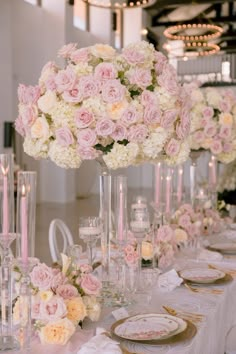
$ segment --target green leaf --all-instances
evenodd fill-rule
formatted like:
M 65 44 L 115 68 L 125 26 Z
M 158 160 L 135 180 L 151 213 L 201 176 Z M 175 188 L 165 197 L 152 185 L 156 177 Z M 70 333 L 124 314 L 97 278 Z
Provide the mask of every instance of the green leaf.
M 104 146 L 101 144 L 97 144 L 94 146 L 96 150 L 102 151 L 103 153 L 107 153 L 111 151 L 114 144 L 114 142 L 112 142 L 112 143 L 106 146 Z

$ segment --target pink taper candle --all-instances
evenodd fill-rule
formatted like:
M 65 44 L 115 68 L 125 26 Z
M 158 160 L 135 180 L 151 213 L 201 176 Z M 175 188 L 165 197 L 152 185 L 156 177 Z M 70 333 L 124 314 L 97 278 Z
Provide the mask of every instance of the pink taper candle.
M 9 231 L 9 216 L 8 199 L 8 179 L 6 173 L 4 173 L 3 176 L 3 230 L 3 234 L 7 235 Z
M 25 185 L 22 186 L 21 203 L 21 250 L 22 258 L 23 262 L 27 263 L 28 259 L 28 238 L 27 219 L 27 209 L 26 190 Z
M 215 186 L 217 183 L 216 168 L 217 168 L 216 164 L 216 160 L 215 156 L 213 156 L 211 157 L 212 167 L 212 184 Z
M 124 201 L 124 197 L 121 185 L 120 187 L 119 196 L 119 205 L 118 226 L 118 239 L 119 241 L 123 241 L 124 239 L 124 233 L 123 226 L 124 228 L 123 221 L 123 216 L 124 212 L 123 207 Z
M 170 200 L 171 202 L 171 177 L 169 174 L 166 178 L 166 213 L 169 214 L 170 212 L 171 204 Z
M 159 162 L 155 167 L 155 204 L 158 205 L 159 205 L 160 201 L 160 196 L 161 180 L 161 163 Z
M 177 193 L 177 197 L 178 203 L 181 203 L 182 197 L 183 181 L 183 169 L 181 165 L 178 169 L 178 178 Z

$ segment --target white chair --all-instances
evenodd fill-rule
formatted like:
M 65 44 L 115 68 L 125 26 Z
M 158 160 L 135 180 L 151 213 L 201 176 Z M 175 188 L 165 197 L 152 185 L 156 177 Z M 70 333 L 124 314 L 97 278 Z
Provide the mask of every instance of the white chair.
M 236 323 L 234 323 L 228 332 L 226 336 L 225 353 L 226 354 L 236 354 Z
M 59 262 L 60 260 L 60 254 L 62 253 L 66 253 L 67 249 L 67 247 L 73 245 L 74 243 L 72 235 L 68 227 L 62 220 L 58 219 L 55 219 L 51 221 L 49 228 L 49 243 L 50 251 L 53 263 L 54 262 Z M 58 235 L 62 236 L 63 246 L 61 251 L 59 250 L 58 241 Z

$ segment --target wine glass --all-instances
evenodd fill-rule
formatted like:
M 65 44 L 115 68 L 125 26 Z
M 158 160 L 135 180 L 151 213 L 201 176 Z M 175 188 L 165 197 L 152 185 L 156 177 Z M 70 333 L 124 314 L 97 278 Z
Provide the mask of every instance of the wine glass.
M 138 264 L 138 272 L 137 276 L 138 280 L 138 289 L 140 289 L 140 285 L 141 278 L 140 280 L 141 270 L 142 260 L 142 256 L 141 252 L 142 242 L 147 232 L 149 231 L 150 227 L 149 215 L 147 207 L 145 208 L 140 209 L 136 204 L 133 204 L 132 207 L 131 215 L 130 228 L 133 233 L 135 237 L 137 242 Z
M 91 217 L 80 217 L 79 220 L 79 237 L 86 243 L 89 263 L 92 266 L 94 259 L 94 249 L 96 245 L 98 239 L 101 237 L 102 227 L 101 219 L 98 217 L 93 217 L 89 216 Z

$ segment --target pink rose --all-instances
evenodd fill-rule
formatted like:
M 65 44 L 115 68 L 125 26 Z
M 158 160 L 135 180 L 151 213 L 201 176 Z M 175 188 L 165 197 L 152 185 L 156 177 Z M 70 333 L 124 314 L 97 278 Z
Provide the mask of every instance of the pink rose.
M 53 277 L 51 283 L 51 288 L 53 291 L 57 291 L 56 290 L 59 286 L 63 285 L 67 282 L 67 278 L 65 276 L 61 271 L 57 269 L 53 269 Z
M 69 284 L 64 284 L 66 285 L 61 285 L 57 288 L 56 293 L 56 294 L 64 299 L 71 299 L 77 296 L 78 296 L 78 291 L 74 286 Z
M 94 129 L 87 128 L 85 129 L 80 131 L 78 134 L 77 138 L 78 144 L 82 146 L 83 147 L 88 147 L 93 146 L 96 144 L 97 140 L 97 135 Z
M 56 74 L 52 74 L 50 75 L 49 75 L 45 82 L 45 85 L 46 89 L 51 91 L 55 91 L 57 87 L 55 80 L 56 76 Z
M 148 105 L 145 107 L 143 119 L 145 123 L 145 124 L 149 125 L 156 124 L 160 123 L 161 117 L 161 111 L 157 105 Z
M 169 225 L 165 225 L 163 226 L 162 226 L 158 229 L 156 237 L 156 242 L 169 242 L 173 240 L 174 234 L 173 230 L 172 229 Z
M 100 291 L 102 286 L 100 281 L 94 276 L 91 274 L 87 274 L 83 275 L 81 280 L 80 285 L 84 292 L 88 295 L 98 295 Z
M 179 123 L 177 123 L 176 126 L 176 131 L 177 137 L 181 140 L 185 139 L 187 136 L 189 132 L 188 126 L 184 126 L 183 124 Z
M 74 143 L 74 139 L 73 135 L 71 131 L 67 126 L 60 128 L 55 131 L 56 139 L 59 145 L 66 147 Z
M 139 115 L 135 107 L 133 106 L 128 106 L 130 107 L 126 108 L 121 117 L 121 120 L 123 124 L 127 127 L 132 124 L 136 123 L 138 121 L 139 117 Z
M 152 78 L 150 70 L 139 68 L 135 68 L 133 73 L 131 74 L 129 78 L 130 83 L 138 86 L 143 89 L 145 89 L 152 84 Z
M 116 79 L 117 75 L 117 71 L 114 65 L 111 63 L 102 62 L 96 66 L 94 73 L 95 78 L 99 80 L 107 80 Z
M 228 153 L 232 151 L 233 149 L 233 144 L 231 143 L 227 143 L 227 142 L 223 144 L 223 151 L 226 153 Z
M 67 308 L 63 298 L 60 297 L 56 295 L 57 296 L 53 296 L 50 300 L 46 301 L 42 301 L 40 305 L 40 318 L 45 321 L 49 322 L 50 321 L 55 321 L 60 319 L 66 316 L 67 312 Z
M 178 209 L 182 212 L 188 212 L 186 213 L 190 214 L 194 213 L 194 211 L 191 205 L 189 204 L 184 204 Z
M 191 224 L 191 220 L 190 215 L 186 214 L 184 214 L 180 216 L 178 222 L 179 226 L 183 227 L 181 228 L 186 228 L 190 226 Z
M 128 266 L 134 266 L 138 264 L 138 261 L 139 257 L 137 252 L 133 250 L 133 252 L 127 253 L 125 255 L 125 260 Z
M 92 160 L 98 157 L 99 153 L 95 148 L 91 147 L 87 147 L 79 146 L 78 148 L 78 152 L 81 158 L 81 159 L 86 160 Z
M 164 67 L 167 62 L 167 57 L 163 54 L 161 52 L 157 52 L 156 50 L 155 55 L 155 63 L 156 61 L 155 67 L 155 71 L 157 75 L 160 75 L 162 72 Z
M 15 128 L 18 133 L 23 137 L 27 136 L 26 135 L 26 131 L 24 125 L 22 121 L 22 117 L 20 116 L 19 115 L 15 121 Z
M 88 264 L 81 264 L 80 267 L 80 271 L 83 273 L 87 273 L 85 274 L 90 273 L 93 271 L 92 267 Z
M 53 276 L 53 270 L 45 264 L 44 263 L 40 263 L 34 267 L 30 275 L 33 286 L 37 287 L 41 290 L 46 290 L 50 289 Z
M 20 108 L 21 118 L 24 125 L 28 127 L 32 126 L 35 121 L 38 117 L 38 110 L 36 106 L 34 105 L 25 105 Z
M 179 152 L 180 148 L 180 144 L 179 141 L 173 138 L 172 138 L 165 147 L 165 151 L 167 155 L 172 156 L 176 156 Z
M 130 127 L 128 133 L 128 140 L 131 142 L 141 143 L 142 142 L 145 140 L 148 134 L 148 128 L 143 124 L 138 124 Z
M 111 135 L 112 139 L 114 139 L 116 141 L 121 141 L 125 139 L 126 139 L 127 135 L 127 130 L 125 126 L 119 123 L 116 123 L 115 126 L 113 133 Z
M 68 91 L 72 90 L 76 83 L 76 79 L 77 80 L 75 72 L 69 67 L 68 67 L 64 70 L 62 70 L 58 72 L 55 78 L 55 83 L 57 87 L 57 91 L 60 93 L 65 92 L 63 91 Z
M 219 105 L 219 109 L 224 112 L 230 112 L 231 108 L 231 106 L 230 102 L 226 99 L 225 99 L 221 101 L 220 101 Z
M 74 51 L 70 54 L 70 58 L 73 62 L 77 64 L 80 63 L 87 63 L 89 59 L 89 52 L 87 48 L 82 48 Z
M 124 248 L 124 252 L 127 254 L 133 253 L 134 251 L 134 246 L 129 244 Z
M 231 135 L 231 126 L 226 125 L 222 125 L 220 128 L 219 137 L 223 139 L 229 139 Z
M 131 65 L 143 64 L 145 59 L 145 58 L 144 54 L 138 51 L 137 49 L 131 48 L 127 47 L 129 48 L 124 48 L 122 52 L 123 57 L 125 58 L 127 62 Z
M 165 89 L 170 95 L 178 95 L 180 88 L 178 84 L 176 71 L 175 70 L 170 64 L 166 63 L 164 66 L 162 73 L 161 73 L 157 79 L 159 85 Z
M 83 98 L 87 98 L 97 96 L 100 90 L 100 82 L 96 79 L 95 79 L 93 75 L 88 75 L 80 78 L 79 83 L 79 89 L 82 93 L 83 94 Z
M 92 112 L 91 112 L 85 108 L 79 108 L 75 113 L 75 119 L 77 127 L 80 128 L 80 129 L 89 127 L 90 124 L 94 121 L 94 117 Z
M 199 130 L 200 131 L 196 131 L 193 135 L 193 139 L 198 143 L 199 143 L 203 142 L 204 138 L 204 134 L 203 132 Z
M 144 106 L 151 105 L 155 105 L 157 101 L 157 98 L 154 93 L 148 90 L 144 90 L 141 95 L 141 104 Z
M 105 118 L 101 118 L 103 119 L 98 120 L 96 124 L 96 129 L 97 135 L 104 137 L 108 136 L 112 134 L 115 128 L 115 124 L 111 119 Z
M 170 110 L 165 111 L 161 118 L 161 120 L 160 125 L 165 129 L 170 129 L 175 121 L 178 115 L 178 110 L 174 109 Z
M 39 295 L 34 295 L 36 296 L 32 296 L 31 311 L 31 315 L 32 319 L 39 320 L 41 316 L 40 313 L 40 307 L 41 301 Z
M 69 58 L 76 49 L 77 48 L 77 44 L 75 43 L 70 43 L 66 45 L 63 45 L 58 52 L 58 56 L 61 57 L 65 58 Z
M 200 119 L 200 123 L 203 129 L 207 124 L 211 123 L 210 122 L 210 119 L 205 117 Z
M 173 249 L 171 247 L 167 252 L 162 255 L 158 260 L 158 267 L 161 267 L 159 268 L 164 269 L 171 265 L 173 261 L 174 253 Z
M 18 98 L 20 103 L 23 104 L 36 104 L 41 94 L 39 86 L 26 86 L 22 84 L 21 83 L 18 87 Z
M 214 113 L 214 111 L 212 107 L 208 106 L 207 106 L 203 108 L 202 113 L 204 117 L 204 118 L 209 119 L 213 117 Z
M 204 128 L 204 132 L 206 137 L 213 137 L 217 132 L 217 128 L 215 123 L 213 122 L 209 122 Z
M 102 88 L 102 97 L 105 103 L 114 103 L 122 101 L 124 97 L 125 93 L 125 87 L 121 84 L 119 80 L 107 80 L 104 84 Z
M 213 142 L 211 144 L 210 149 L 212 153 L 218 155 L 216 154 L 220 154 L 223 150 L 222 142 L 219 140 L 213 140 Z
M 73 87 L 72 89 L 63 92 L 62 97 L 63 98 L 65 102 L 74 103 L 78 103 L 82 102 L 83 98 L 83 92 L 80 87 L 78 83 L 76 83 Z

